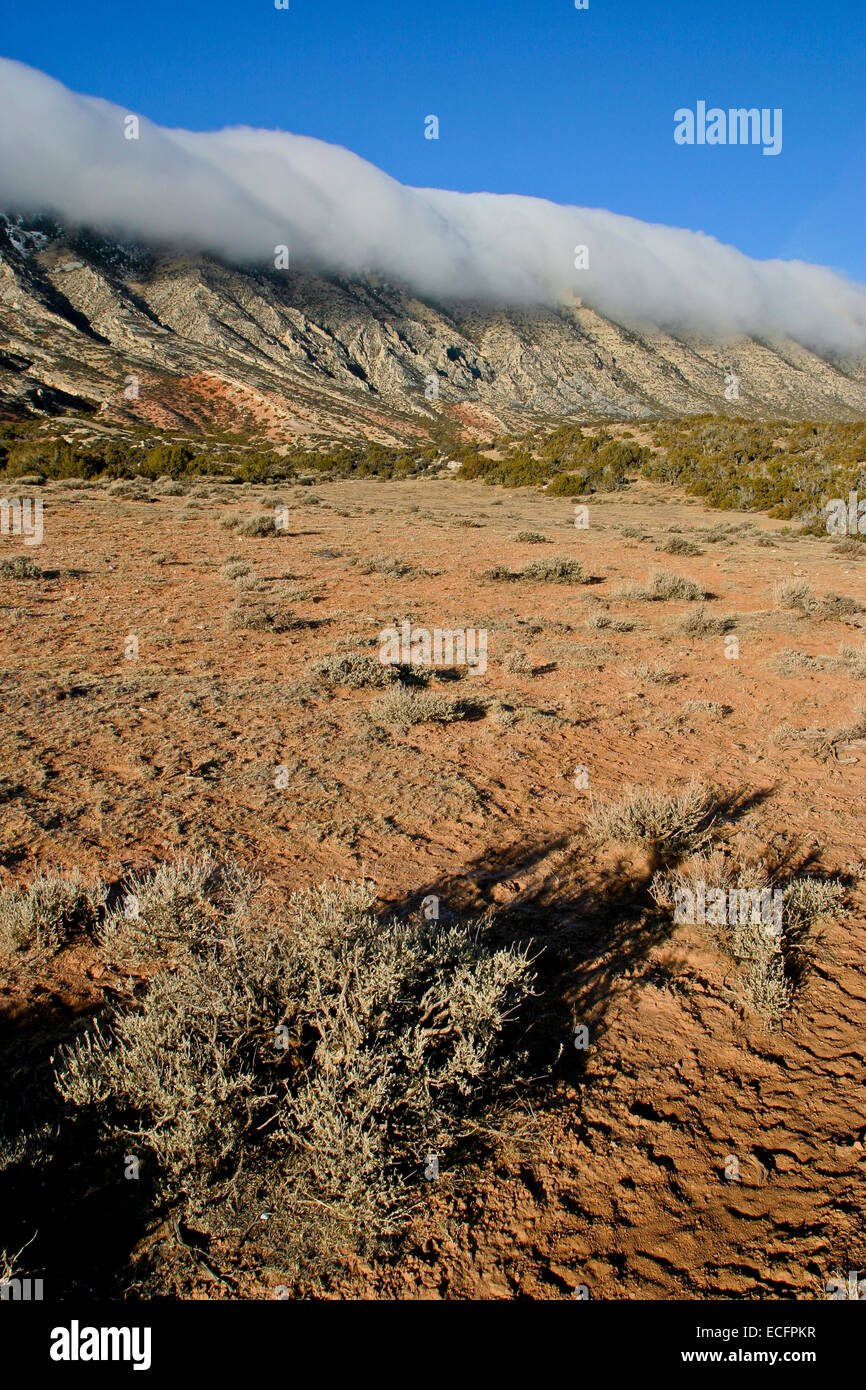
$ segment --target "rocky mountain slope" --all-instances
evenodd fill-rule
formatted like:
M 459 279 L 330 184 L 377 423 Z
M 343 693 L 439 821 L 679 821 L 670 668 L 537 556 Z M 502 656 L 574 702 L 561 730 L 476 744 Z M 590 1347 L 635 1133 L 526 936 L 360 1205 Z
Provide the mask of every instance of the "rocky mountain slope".
M 563 417 L 643 417 L 701 412 L 842 420 L 866 417 L 866 359 L 824 358 L 793 341 L 738 340 L 721 343 L 647 328 L 624 328 L 575 300 L 556 309 L 505 310 L 470 303 L 426 303 L 394 284 L 343 280 L 310 272 L 234 268 L 208 257 L 149 251 L 3 217 L 0 221 L 0 408 L 58 411 L 89 401 L 106 422 L 136 422 L 166 429 L 248 431 L 279 441 L 299 436 L 308 442 L 362 434 L 391 443 L 422 438 L 439 415 L 479 436 L 524 427 L 536 420 Z

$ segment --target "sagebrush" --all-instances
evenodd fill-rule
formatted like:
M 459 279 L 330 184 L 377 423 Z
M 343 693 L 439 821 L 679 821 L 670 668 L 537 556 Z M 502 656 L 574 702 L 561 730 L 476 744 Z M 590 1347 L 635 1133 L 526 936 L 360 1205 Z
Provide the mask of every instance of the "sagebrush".
M 97 1115 L 107 1149 L 147 1154 L 156 1169 L 161 1200 L 203 1220 L 216 1192 L 231 1187 L 237 1197 L 252 1173 L 258 1202 L 280 1218 L 286 1241 L 307 1245 L 319 1224 L 349 1249 L 397 1231 L 424 1189 L 423 1170 L 427 1155 L 435 1152 L 443 1169 L 499 1122 L 525 1066 L 518 1015 L 532 992 L 533 971 L 529 947 L 493 947 L 486 922 L 378 919 L 368 884 L 331 885 L 293 895 L 278 913 L 258 900 L 260 885 L 245 872 L 207 859 L 174 865 L 132 885 L 136 914 L 110 913 L 103 936 L 109 963 L 121 974 L 152 960 L 143 998 L 130 987 L 122 1001 L 63 1053 L 56 1078 L 60 1093 L 78 1115 Z

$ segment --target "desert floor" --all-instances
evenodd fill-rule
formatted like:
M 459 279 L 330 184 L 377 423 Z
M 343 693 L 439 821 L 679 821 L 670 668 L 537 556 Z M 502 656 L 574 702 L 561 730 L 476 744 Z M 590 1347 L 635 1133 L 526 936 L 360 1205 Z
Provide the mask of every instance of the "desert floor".
M 837 596 L 866 602 L 866 548 L 786 533 L 780 521 L 706 510 L 695 500 L 642 483 L 589 503 L 589 528 L 575 529 L 571 499 L 444 480 L 319 482 L 315 486 L 151 488 L 151 501 L 125 499 L 95 486 L 46 485 L 43 544 L 30 550 L 4 536 L 2 554 L 25 554 L 42 568 L 40 578 L 0 578 L 2 672 L 0 877 L 26 884 L 39 869 L 58 868 L 113 881 L 181 853 L 213 849 L 256 869 L 278 889 L 367 875 L 384 908 L 409 912 L 434 893 L 444 912 L 493 912 L 550 951 L 535 1004 L 554 1062 L 533 1092 L 529 1139 L 457 1183 L 444 1172 L 400 1259 L 354 1264 L 334 1287 L 335 1295 L 420 1298 L 565 1298 L 584 1285 L 592 1298 L 822 1298 L 826 1278 L 866 1267 L 863 1053 L 866 1024 L 866 721 L 866 614 Z M 712 832 L 726 850 L 794 872 L 840 876 L 849 908 L 823 922 L 811 969 L 780 1029 L 745 1008 L 734 965 L 699 926 L 677 925 L 648 896 L 653 857 L 635 846 L 591 843 L 583 828 L 592 803 L 621 797 L 629 786 L 670 788 L 697 776 L 717 789 L 727 808 Z M 327 684 L 315 664 L 340 651 L 376 652 L 380 630 L 405 619 L 426 628 L 487 630 L 487 672 L 434 678 L 428 688 L 465 703 L 467 718 L 401 727 L 382 718 L 383 690 Z M 7 1084 L 38 1055 L 45 1059 L 71 1022 L 97 1007 L 111 983 L 94 945 L 78 944 L 39 964 L 14 963 L 0 989 L 0 1027 Z M 705 631 L 681 630 L 696 603 L 619 595 L 658 567 L 692 579 L 709 593 Z M 581 560 L 588 583 L 484 577 L 497 564 L 516 569 L 553 555 Z M 248 520 L 279 504 L 289 507 L 287 531 L 246 537 L 221 521 Z M 773 585 L 801 575 L 817 596 L 806 608 L 778 607 Z M 267 1297 L 279 1273 L 248 1270 L 242 1292 Z M 672 536 L 692 542 L 699 554 L 661 552 Z M 589 1049 L 572 1046 L 577 1025 L 589 1027 Z M 739 1160 L 739 1182 L 724 1176 L 729 1155 Z

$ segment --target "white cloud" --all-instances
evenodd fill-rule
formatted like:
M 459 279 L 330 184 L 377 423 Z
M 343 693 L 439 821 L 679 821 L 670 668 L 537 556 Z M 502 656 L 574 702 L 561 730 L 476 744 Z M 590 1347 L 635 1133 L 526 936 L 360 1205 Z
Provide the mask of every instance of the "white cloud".
M 141 117 L 139 140 L 124 138 L 125 109 L 97 98 L 83 97 L 24 64 L 0 58 L 0 208 L 52 212 L 68 223 L 81 222 L 141 241 L 208 251 L 236 261 L 272 262 L 276 245 L 289 245 L 295 267 L 305 262 L 345 274 L 373 272 L 440 299 L 464 297 L 514 304 L 557 303 L 574 291 L 589 305 L 621 322 L 722 335 L 790 336 L 819 350 L 862 351 L 866 346 L 866 287 L 821 267 L 797 261 L 756 261 L 702 233 L 643 222 L 603 210 L 563 206 L 527 197 L 408 188 L 344 148 L 284 132 L 234 128 L 208 133 L 163 129 Z M 589 270 L 574 269 L 574 247 L 589 247 Z

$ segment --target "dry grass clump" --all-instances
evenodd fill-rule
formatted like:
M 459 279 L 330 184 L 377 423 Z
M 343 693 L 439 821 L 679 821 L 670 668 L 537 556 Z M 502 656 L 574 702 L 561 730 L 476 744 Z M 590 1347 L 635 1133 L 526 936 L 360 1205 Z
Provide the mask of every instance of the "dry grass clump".
M 836 742 L 842 742 L 866 738 L 866 705 L 860 704 L 855 708 L 853 718 L 850 724 L 838 727 L 830 731 L 832 739 Z
M 651 896 L 661 906 L 670 909 L 697 902 L 702 893 L 705 926 L 711 937 L 740 967 L 739 985 L 742 1003 L 772 1028 L 779 1027 L 807 973 L 821 938 L 814 925 L 821 919 L 844 911 L 845 888 L 840 881 L 800 876 L 782 885 L 774 883 L 765 863 L 750 863 L 736 855 L 725 855 L 719 848 L 692 856 L 686 864 L 654 874 L 650 887 Z M 770 895 L 779 892 L 779 917 Z
M 772 1028 L 778 1027 L 791 1005 L 794 993 L 794 986 L 786 971 L 785 957 L 780 949 L 772 944 L 770 939 L 762 929 L 753 928 L 745 972 L 742 983 L 743 1002 Z
M 638 663 L 632 668 L 635 679 L 652 684 L 663 685 L 674 684 L 683 678 L 682 674 L 668 670 L 658 664 L 648 663 Z
M 57 952 L 77 935 L 94 936 L 107 892 L 105 884 L 85 885 L 77 874 L 48 873 L 39 875 L 28 888 L 12 886 L 0 890 L 0 953 L 9 954 L 34 948 L 49 953 Z
M 83 492 L 101 489 L 105 485 L 101 478 L 86 479 L 77 477 L 50 479 L 47 484 L 53 489 L 74 492 Z
M 701 547 L 681 535 L 672 535 L 655 547 L 658 552 L 676 555 L 699 556 L 705 553 Z
M 277 512 L 262 512 L 247 520 L 236 523 L 237 534 L 246 537 L 256 538 L 270 536 L 287 536 L 286 530 L 277 526 Z
M 593 799 L 585 827 L 593 843 L 599 844 L 611 841 L 626 844 L 645 844 L 654 849 L 671 853 L 691 850 L 706 837 L 717 809 L 717 797 L 705 784 L 693 780 L 684 788 L 670 792 L 648 788 L 632 788 L 624 798 L 614 802 L 598 803 Z
M 423 722 L 449 723 L 461 720 L 478 711 L 477 703 L 462 699 L 451 699 L 437 692 L 407 689 L 402 685 L 374 703 L 372 713 L 377 722 L 386 726 L 406 728 Z
M 848 664 L 848 674 L 857 679 L 866 679 L 866 644 L 857 647 L 841 644 L 839 650 L 841 656 Z
M 783 895 L 784 911 L 787 933 L 794 938 L 802 938 L 806 931 L 811 931 L 815 922 L 823 918 L 846 913 L 845 903 L 846 891 L 843 883 L 836 879 L 819 879 L 811 877 L 799 877 L 790 881 L 785 887 Z
M 732 887 L 753 888 L 759 887 L 766 883 L 767 871 L 763 864 L 750 864 L 744 860 L 726 853 L 716 845 L 691 854 L 686 862 L 671 868 L 661 869 L 654 874 L 650 884 L 650 895 L 657 904 L 666 908 L 674 907 L 676 892 L 685 889 L 695 893 L 698 882 L 727 890 Z
M 712 544 L 734 544 L 730 534 L 735 531 L 736 527 L 719 524 L 709 528 L 702 528 L 699 532 L 701 539 L 706 542 Z
M 406 562 L 390 556 L 360 558 L 356 563 L 358 568 L 362 574 L 379 574 L 396 578 L 406 577 L 415 574 L 414 567 Z
M 773 599 L 775 607 L 782 609 L 798 609 L 806 612 L 816 601 L 816 597 L 812 588 L 805 579 L 793 576 L 773 584 Z
M 819 672 L 825 671 L 832 662 L 829 658 L 817 657 L 789 648 L 783 648 L 773 659 L 773 667 L 781 676 L 789 676 L 801 673 L 802 671 Z
M 314 590 L 301 585 L 276 584 L 271 591 L 274 599 L 283 600 L 294 603 L 309 602 L 320 597 Z
M 811 754 L 820 761 L 828 761 L 831 757 L 838 756 L 839 746 L 866 738 L 866 705 L 861 704 L 855 709 L 853 721 L 847 725 L 831 728 L 811 727 L 799 730 L 791 726 L 788 721 L 783 721 L 774 731 L 774 741 L 781 743 L 793 742 L 805 744 Z
M 13 488 L 16 490 L 45 486 L 46 482 L 46 476 L 39 472 L 31 473 L 17 474 L 14 478 L 14 484 L 12 479 L 7 477 L 3 489 L 4 492 Z
M 857 616 L 866 611 L 862 602 L 850 596 L 828 593 L 819 598 L 805 579 L 799 576 L 793 576 L 775 584 L 773 590 L 774 603 L 777 608 L 800 611 L 819 621 L 838 621 Z
M 588 630 L 609 630 L 619 632 L 629 632 L 635 630 L 635 623 L 625 619 L 613 617 L 603 612 L 599 612 L 590 615 L 587 619 L 585 625 Z
M 670 571 L 657 569 L 650 572 L 645 587 L 631 583 L 623 587 L 619 596 L 635 600 L 655 602 L 676 599 L 691 601 L 703 600 L 711 596 L 692 580 Z
M 580 583 L 586 582 L 587 577 L 580 562 L 566 557 L 552 557 L 547 559 L 532 561 L 519 572 L 519 577 L 543 582 Z
M 490 702 L 488 708 L 488 716 L 493 724 L 502 728 L 512 728 L 519 722 L 520 712 L 514 705 L 494 697 Z
M 584 583 L 589 581 L 579 561 L 565 557 L 551 557 L 546 559 L 530 562 L 521 570 L 513 571 L 502 565 L 497 565 L 483 572 L 482 578 L 503 581 L 514 581 L 525 579 L 541 582 L 574 583 Z
M 292 896 L 277 916 L 264 905 L 254 913 L 255 887 L 243 872 L 211 866 L 194 881 L 192 913 L 162 926 L 172 945 L 171 965 L 157 970 L 139 999 L 130 995 L 61 1055 L 56 1085 L 80 1122 L 96 1120 L 109 1157 L 133 1150 L 152 1156 L 157 1194 L 179 1216 L 206 1229 L 226 1219 L 235 1233 L 258 1223 L 263 1207 L 270 1211 L 269 1237 L 291 1268 L 312 1251 L 322 1261 L 396 1231 L 419 1196 L 427 1154 L 435 1153 L 444 1170 L 497 1124 L 526 1067 L 513 1018 L 532 994 L 533 973 L 527 948 L 495 948 L 479 923 L 378 920 L 367 885 L 328 886 Z M 235 881 L 247 885 L 237 902 L 230 891 Z M 165 882 L 155 898 L 167 902 Z M 138 932 L 126 947 L 137 949 Z
M 684 715 L 705 714 L 720 718 L 732 714 L 732 707 L 721 702 L 695 699 L 691 699 L 685 703 L 682 711 Z
M 239 560 L 233 560 L 225 562 L 221 569 L 222 576 L 230 581 L 234 581 L 248 576 L 251 572 L 251 567 L 247 562 Z
M 536 544 L 545 543 L 550 543 L 550 538 L 539 532 L 528 530 L 522 530 L 515 533 L 511 538 L 511 542 Z
M 524 652 L 520 651 L 515 651 L 510 653 L 506 656 L 503 664 L 506 671 L 513 674 L 531 674 L 533 670 L 533 666 Z
M 118 479 L 108 485 L 106 491 L 107 495 L 123 500 L 140 501 L 149 501 L 151 494 L 150 488 L 141 480 Z
M 38 565 L 26 556 L 16 556 L 11 558 L 0 560 L 0 579 L 17 580 L 35 580 L 42 577 L 42 570 Z
M 259 602 L 251 605 L 235 604 L 229 612 L 227 619 L 229 630 L 241 630 L 274 632 L 278 633 L 316 625 L 313 620 L 304 619 L 283 609 L 270 607 Z
M 707 612 L 705 606 L 702 602 L 698 607 L 687 614 L 680 622 L 680 631 L 691 636 L 700 635 L 723 634 L 733 629 L 736 625 L 736 621 L 732 616 L 717 617 Z
M 370 654 L 355 651 L 331 655 L 317 662 L 312 669 L 314 674 L 327 683 L 344 685 L 353 689 L 368 687 L 384 687 L 396 683 L 400 678 L 400 668 L 394 665 L 384 664 Z M 423 670 L 423 675 L 429 678 L 429 672 Z
M 195 857 L 179 856 L 174 862 L 161 865 L 149 875 L 130 877 L 116 906 L 106 914 L 98 937 L 110 963 L 118 969 L 137 968 L 152 960 L 170 960 L 179 949 L 194 948 L 212 932 L 219 917 L 247 909 L 257 883 L 238 866 L 221 866 L 211 852 Z
M 864 611 L 864 605 L 857 600 L 849 596 L 843 595 L 827 594 L 814 605 L 814 615 L 821 620 L 830 621 L 857 615 Z

